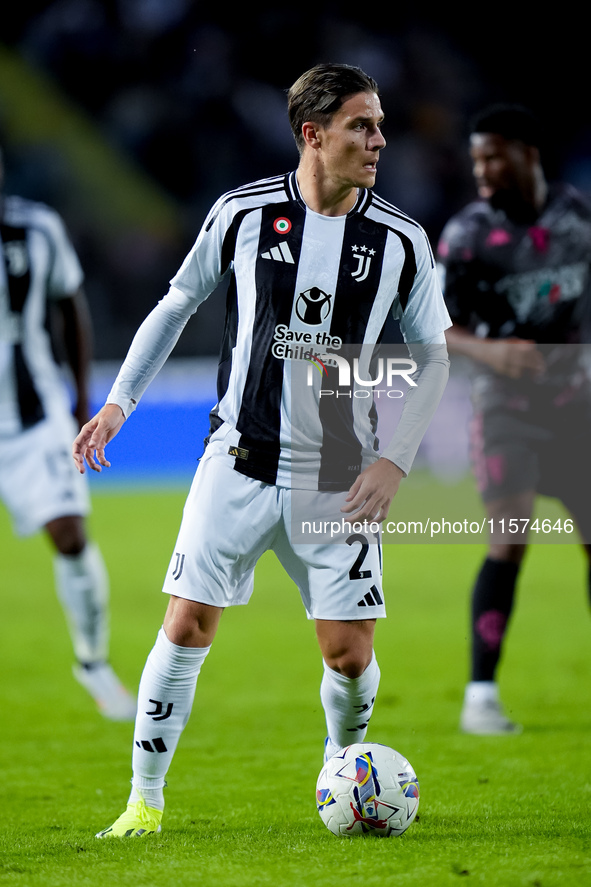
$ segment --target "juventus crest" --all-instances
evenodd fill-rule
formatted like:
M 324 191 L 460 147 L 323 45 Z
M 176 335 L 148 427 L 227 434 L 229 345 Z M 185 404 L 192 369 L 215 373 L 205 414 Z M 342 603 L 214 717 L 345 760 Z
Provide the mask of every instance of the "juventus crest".
M 357 260 L 358 263 L 356 268 L 351 272 L 351 276 L 358 282 L 364 281 L 368 276 L 372 259 L 375 254 L 375 250 L 369 249 L 365 246 L 352 246 L 353 258 Z

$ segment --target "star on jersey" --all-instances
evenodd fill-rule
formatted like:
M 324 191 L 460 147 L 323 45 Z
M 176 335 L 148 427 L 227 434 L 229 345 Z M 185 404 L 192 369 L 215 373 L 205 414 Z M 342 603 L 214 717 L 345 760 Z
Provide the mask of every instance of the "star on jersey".
M 354 245 L 352 248 L 354 258 L 358 260 L 358 264 L 354 271 L 351 272 L 351 275 L 358 283 L 366 279 L 368 275 L 372 258 L 375 254 L 375 250 L 371 249 L 364 245 L 360 246 Z

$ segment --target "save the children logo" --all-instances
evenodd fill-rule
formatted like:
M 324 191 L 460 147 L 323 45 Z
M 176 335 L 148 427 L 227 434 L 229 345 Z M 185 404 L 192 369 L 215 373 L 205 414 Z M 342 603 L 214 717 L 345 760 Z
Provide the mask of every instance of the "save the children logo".
M 300 294 L 296 301 L 295 308 L 295 312 L 299 320 L 308 325 L 317 326 L 323 323 L 330 313 L 332 296 L 326 293 L 318 287 L 314 286 Z
M 325 331 L 313 331 L 293 329 L 285 324 L 278 324 L 274 329 L 272 352 L 273 356 L 280 359 L 295 360 L 303 360 L 316 359 L 329 349 L 337 351 L 342 348 L 342 339 Z M 329 359 L 334 355 L 330 354 Z

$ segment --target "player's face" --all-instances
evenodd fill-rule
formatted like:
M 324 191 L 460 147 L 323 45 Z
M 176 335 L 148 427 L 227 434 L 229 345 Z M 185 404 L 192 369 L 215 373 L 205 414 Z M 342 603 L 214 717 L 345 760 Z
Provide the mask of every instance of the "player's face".
M 470 148 L 474 176 L 480 197 L 489 201 L 500 192 L 513 192 L 526 196 L 531 192 L 532 175 L 531 150 L 519 141 L 506 139 L 500 135 L 483 133 L 471 135 Z
M 319 130 L 318 135 L 321 141 L 322 159 L 326 175 L 335 183 L 343 187 L 374 187 L 379 153 L 386 143 L 380 128 L 384 117 L 378 96 L 374 93 L 358 93 L 346 99 L 333 117 L 329 126 Z

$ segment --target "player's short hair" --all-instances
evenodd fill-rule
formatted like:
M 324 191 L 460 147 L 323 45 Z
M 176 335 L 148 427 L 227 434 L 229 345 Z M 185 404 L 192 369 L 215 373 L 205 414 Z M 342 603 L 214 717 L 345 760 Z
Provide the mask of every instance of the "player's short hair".
M 302 125 L 308 121 L 325 126 L 330 125 L 332 116 L 337 112 L 346 98 L 361 92 L 379 93 L 377 82 L 358 67 L 342 64 L 328 64 L 316 65 L 301 75 L 288 91 L 288 116 L 297 147 L 301 154 L 305 144 L 302 132 Z
M 469 129 L 470 135 L 489 133 L 501 136 L 509 140 L 518 140 L 528 145 L 540 148 L 542 140 L 542 132 L 540 123 L 532 112 L 526 107 L 516 104 L 506 104 L 500 103 L 489 106 L 477 113 L 471 120 Z

